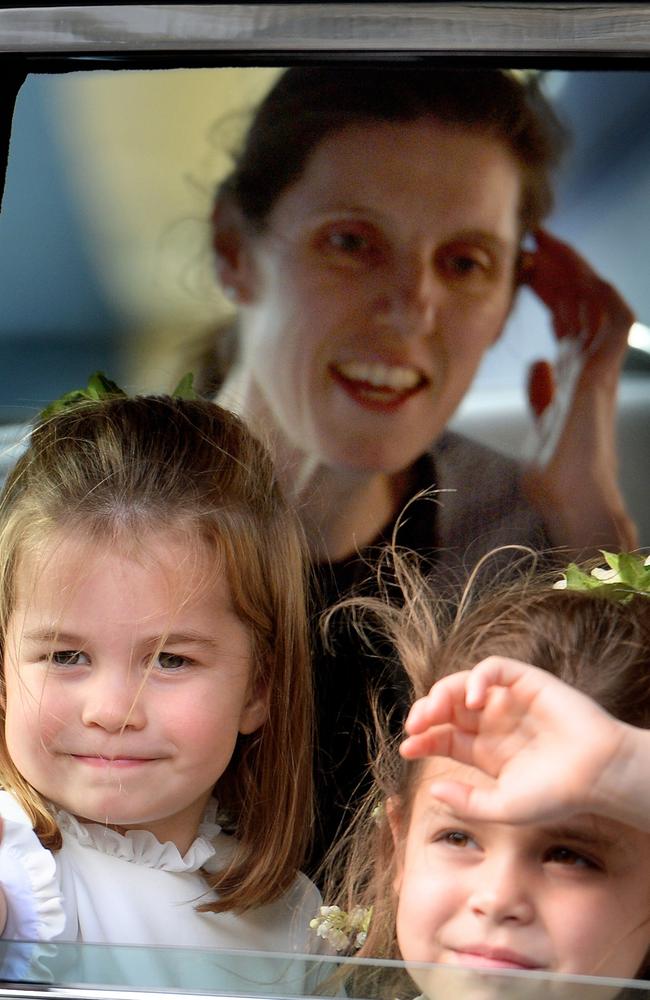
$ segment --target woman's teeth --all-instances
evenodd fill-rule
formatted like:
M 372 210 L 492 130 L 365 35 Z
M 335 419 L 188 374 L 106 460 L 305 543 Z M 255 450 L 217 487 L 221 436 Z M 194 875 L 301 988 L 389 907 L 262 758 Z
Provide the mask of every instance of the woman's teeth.
M 390 366 L 379 363 L 351 362 L 344 364 L 337 365 L 338 370 L 343 377 L 351 381 L 364 383 L 378 390 L 390 390 L 394 392 L 405 392 L 415 388 L 423 379 L 422 372 L 410 366 Z

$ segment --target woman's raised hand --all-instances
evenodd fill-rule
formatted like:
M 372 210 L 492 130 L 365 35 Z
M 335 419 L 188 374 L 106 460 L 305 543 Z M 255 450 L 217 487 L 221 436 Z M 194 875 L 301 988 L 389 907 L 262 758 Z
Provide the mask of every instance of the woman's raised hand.
M 650 733 L 619 722 L 584 695 L 547 672 L 515 660 L 491 656 L 472 669 L 445 677 L 413 705 L 406 721 L 407 738 L 401 745 L 401 754 L 408 759 L 439 755 L 479 769 L 495 781 L 478 785 L 455 781 L 436 781 L 431 792 L 458 816 L 476 820 L 515 823 L 539 823 L 585 812 L 601 814 L 650 830 L 650 789 L 646 778 L 650 749 Z
M 523 476 L 528 498 L 543 515 L 553 543 L 575 549 L 612 547 L 632 550 L 637 544 L 636 528 L 627 511 L 618 482 L 616 438 L 616 407 L 618 383 L 634 314 L 616 289 L 599 276 L 573 248 L 540 229 L 536 234 L 537 250 L 526 255 L 522 266 L 522 278 L 551 312 L 553 329 L 560 345 L 559 360 L 555 367 L 542 360 L 531 367 L 528 396 L 540 430 L 539 449 Z

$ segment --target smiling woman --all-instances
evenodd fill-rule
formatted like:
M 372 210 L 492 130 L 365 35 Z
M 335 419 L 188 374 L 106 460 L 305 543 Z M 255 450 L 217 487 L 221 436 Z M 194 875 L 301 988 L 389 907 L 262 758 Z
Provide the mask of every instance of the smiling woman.
M 551 175 L 565 143 L 565 134 L 535 81 L 504 70 L 362 67 L 291 68 L 281 76 L 257 110 L 231 172 L 217 189 L 213 214 L 213 239 L 220 282 L 238 308 L 235 348 L 215 398 L 238 413 L 270 447 L 283 485 L 303 520 L 317 573 L 316 602 L 327 606 L 352 586 L 368 586 L 374 547 L 392 539 L 426 559 L 442 586 L 493 545 L 509 543 L 580 548 L 634 543 L 635 531 L 618 486 L 614 436 L 617 381 L 633 316 L 623 298 L 570 247 L 539 227 L 552 205 Z M 553 332 L 578 364 L 573 403 L 553 450 L 524 468 L 447 430 L 488 349 L 499 339 L 520 287 L 526 284 L 550 312 Z M 328 651 L 317 645 L 315 672 L 319 722 L 318 791 L 321 853 L 331 845 L 348 804 L 363 784 L 368 762 L 365 730 L 374 696 L 399 726 L 403 695 L 389 665 L 345 635 L 334 635 Z M 542 362 L 532 369 L 529 394 L 536 415 L 549 411 L 555 392 L 551 368 Z
M 216 239 L 223 280 L 236 289 L 244 325 L 238 365 L 219 398 L 242 410 L 252 427 L 272 427 L 277 462 L 282 466 L 297 454 L 306 454 L 318 469 L 338 469 L 341 479 L 385 480 L 418 459 L 439 436 L 467 390 L 485 350 L 498 338 L 512 302 L 519 249 L 520 170 L 513 154 L 489 137 L 426 119 L 413 122 L 352 125 L 323 139 L 310 158 L 308 170 L 276 202 L 267 229 L 235 251 L 230 228 L 224 232 L 218 209 Z M 358 546 L 371 542 L 382 525 L 367 515 L 345 540 L 327 547 L 327 554 L 335 559 L 349 554 L 352 536 Z M 408 185 L 404 184 L 404 163 L 411 164 Z M 373 169 L 369 170 L 367 149 L 372 149 Z M 360 482 L 355 492 L 366 493 Z

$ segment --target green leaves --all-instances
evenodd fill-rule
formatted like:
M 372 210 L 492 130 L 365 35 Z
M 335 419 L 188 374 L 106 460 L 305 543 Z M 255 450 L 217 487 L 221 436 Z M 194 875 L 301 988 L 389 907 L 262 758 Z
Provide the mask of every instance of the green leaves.
M 557 589 L 566 589 L 576 591 L 588 591 L 621 602 L 628 602 L 636 594 L 650 597 L 650 558 L 637 553 L 613 553 L 601 550 L 608 567 L 597 567 L 586 573 L 573 563 L 568 566 L 561 580 L 554 585 Z
M 86 388 L 69 391 L 48 405 L 39 416 L 39 422 L 43 422 L 57 413 L 88 401 L 95 402 L 112 398 L 127 397 L 127 393 L 101 371 L 97 371 L 90 376 Z M 191 400 L 200 398 L 193 386 L 193 372 L 183 376 L 171 394 L 172 398 L 178 398 Z
M 73 406 L 76 406 L 86 401 L 95 401 L 115 397 L 125 397 L 126 393 L 121 389 L 100 370 L 91 375 L 86 388 L 71 390 L 48 405 L 40 414 L 39 421 L 44 421 L 55 414 Z
M 189 372 L 183 376 L 171 394 L 172 398 L 179 398 L 192 400 L 200 398 L 193 386 L 193 373 Z

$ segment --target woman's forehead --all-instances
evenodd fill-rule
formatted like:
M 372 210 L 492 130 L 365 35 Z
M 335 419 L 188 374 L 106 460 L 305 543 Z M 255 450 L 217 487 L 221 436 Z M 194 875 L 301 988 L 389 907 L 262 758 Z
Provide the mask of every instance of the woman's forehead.
M 519 164 L 502 142 L 480 129 L 447 125 L 429 117 L 409 122 L 370 122 L 347 126 L 327 136 L 315 147 L 301 175 L 281 196 L 274 210 L 275 219 L 288 218 L 303 211 L 350 211 L 371 209 L 388 220 L 399 218 L 402 213 L 413 212 L 426 223 L 438 218 L 448 217 L 450 225 L 482 226 L 494 231 L 507 240 L 517 233 L 522 180 Z

